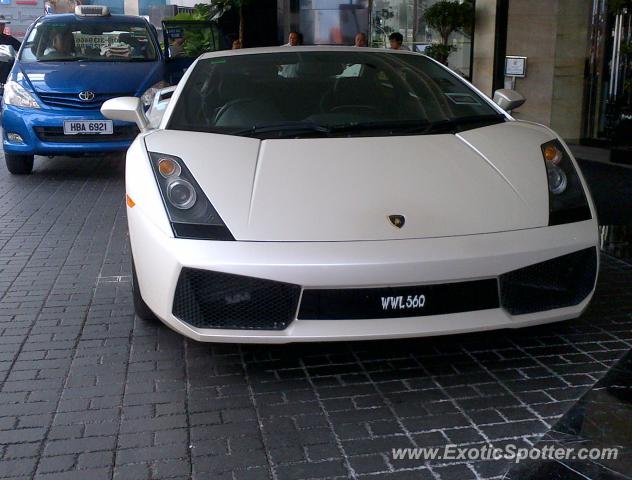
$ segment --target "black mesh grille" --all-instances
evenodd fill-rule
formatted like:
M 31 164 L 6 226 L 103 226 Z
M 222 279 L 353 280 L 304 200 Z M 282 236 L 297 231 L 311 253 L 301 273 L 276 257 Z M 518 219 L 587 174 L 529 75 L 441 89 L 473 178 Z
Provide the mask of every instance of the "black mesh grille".
M 192 326 L 199 328 L 262 330 L 283 330 L 292 322 L 296 314 L 301 288 L 295 285 L 248 277 L 202 270 L 184 268 L 180 275 L 176 289 L 173 306 L 173 315 Z
M 98 142 L 133 141 L 140 131 L 135 125 L 130 126 L 115 126 L 113 134 L 108 135 L 104 134 L 87 134 L 65 135 L 63 127 L 34 127 L 35 132 L 40 140 L 45 142 L 66 143 L 91 143 Z
M 597 271 L 597 254 L 595 248 L 589 248 L 508 273 L 500 277 L 501 301 L 502 306 L 512 315 L 519 315 L 578 305 L 590 294 L 594 287 Z

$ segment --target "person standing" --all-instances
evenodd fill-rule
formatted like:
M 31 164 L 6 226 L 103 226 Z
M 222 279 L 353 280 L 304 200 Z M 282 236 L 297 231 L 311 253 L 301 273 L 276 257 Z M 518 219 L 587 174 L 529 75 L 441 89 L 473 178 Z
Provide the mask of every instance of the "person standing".
M 293 63 L 291 64 L 284 64 L 279 66 L 279 76 L 286 78 L 298 78 L 299 63 Z M 301 38 L 299 33 L 295 31 L 291 31 L 288 36 L 288 43 L 284 44 L 283 47 L 294 47 L 299 46 L 301 42 Z
M 354 46 L 357 47 L 367 47 L 368 45 L 367 35 L 363 32 L 358 32 L 355 37 L 354 42 Z
M 288 43 L 287 43 L 282 46 L 291 47 L 298 46 L 300 43 L 300 35 L 299 33 L 295 31 L 291 31 L 288 36 Z
M 394 32 L 389 35 L 390 47 L 390 49 L 397 50 L 404 50 L 408 51 L 411 50 L 407 47 L 403 45 L 403 35 L 398 32 Z
M 0 45 L 8 45 L 13 47 L 16 51 L 20 49 L 21 43 L 17 39 L 10 35 L 5 33 L 5 25 L 11 22 L 6 22 L 6 20 L 4 15 L 0 15 Z M 13 63 L 0 62 L 0 89 L 3 89 L 4 85 L 6 82 L 10 73 Z
M 17 39 L 10 35 L 5 33 L 5 26 L 11 22 L 7 21 L 4 15 L 0 15 L 0 45 L 9 45 L 13 47 L 16 51 L 20 49 L 21 43 Z

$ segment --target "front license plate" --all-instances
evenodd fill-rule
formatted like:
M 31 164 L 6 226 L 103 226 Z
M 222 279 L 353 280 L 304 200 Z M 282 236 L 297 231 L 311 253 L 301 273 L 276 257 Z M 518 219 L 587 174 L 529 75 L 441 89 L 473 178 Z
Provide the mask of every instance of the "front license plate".
M 64 135 L 94 135 L 96 134 L 109 135 L 113 134 L 113 123 L 111 120 L 85 121 L 74 120 L 70 121 L 64 121 Z
M 498 284 L 496 279 L 489 279 L 448 284 L 440 284 L 406 287 L 400 287 L 341 289 L 304 289 L 298 318 L 304 320 L 397 318 L 437 315 L 499 308 Z
M 386 296 L 380 296 L 381 306 L 383 311 L 419 310 L 424 308 L 426 303 L 426 294 L 412 294 L 414 295 Z

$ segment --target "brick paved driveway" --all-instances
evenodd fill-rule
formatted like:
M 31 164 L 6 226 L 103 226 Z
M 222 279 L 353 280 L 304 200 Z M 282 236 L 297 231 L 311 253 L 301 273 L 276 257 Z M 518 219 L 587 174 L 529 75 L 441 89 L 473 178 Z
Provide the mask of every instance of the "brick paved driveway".
M 126 228 L 122 160 L 112 159 L 38 159 L 34 176 L 12 177 L 0 166 L 0 477 L 56 479 L 146 478 L 273 479 L 328 478 L 448 479 L 500 477 L 509 466 L 503 462 L 429 462 L 392 460 L 391 448 L 435 445 L 532 444 L 629 348 L 632 341 L 632 267 L 604 256 L 598 294 L 589 312 L 579 321 L 519 331 L 390 342 L 271 346 L 204 345 L 188 341 L 161 325 L 135 320 L 131 305 L 129 251 Z

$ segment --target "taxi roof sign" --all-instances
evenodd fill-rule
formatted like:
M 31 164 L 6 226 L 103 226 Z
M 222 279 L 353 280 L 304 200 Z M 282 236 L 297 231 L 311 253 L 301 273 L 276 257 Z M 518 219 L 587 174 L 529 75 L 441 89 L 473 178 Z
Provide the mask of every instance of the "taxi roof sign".
M 109 16 L 110 12 L 109 7 L 105 6 L 95 5 L 77 5 L 75 8 L 75 15 L 80 16 L 94 16 L 92 17 L 101 16 Z

